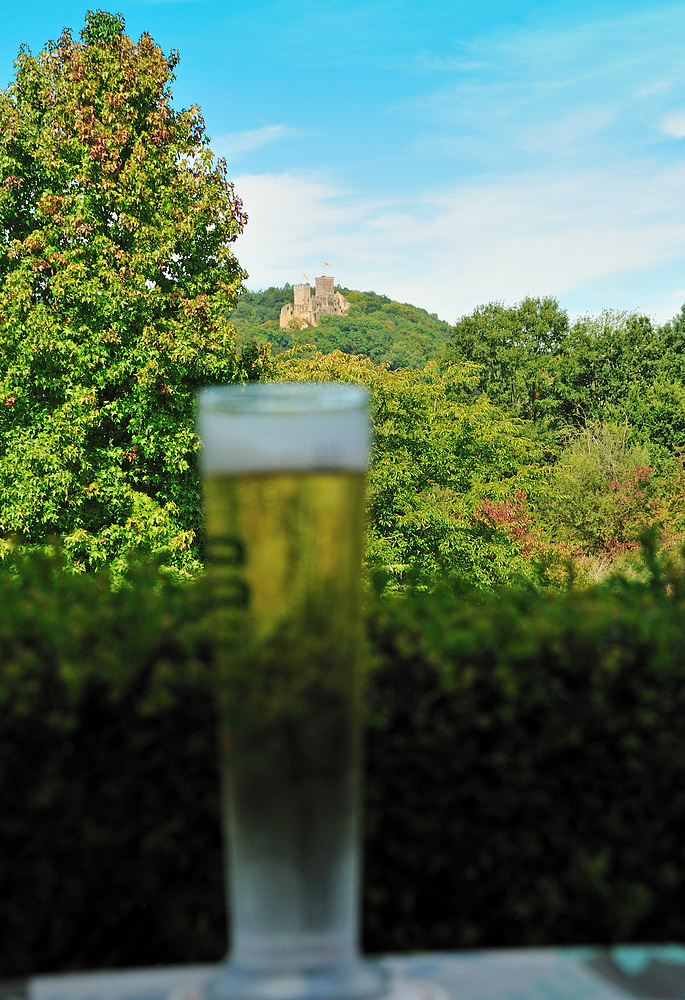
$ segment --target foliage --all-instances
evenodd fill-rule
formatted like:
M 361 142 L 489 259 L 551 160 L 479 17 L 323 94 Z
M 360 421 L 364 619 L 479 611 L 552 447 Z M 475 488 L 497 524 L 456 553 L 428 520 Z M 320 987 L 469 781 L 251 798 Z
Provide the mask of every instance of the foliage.
M 593 419 L 632 420 L 632 415 L 626 400 L 632 392 L 641 392 L 656 379 L 664 352 L 663 341 L 647 317 L 634 313 L 605 310 L 597 317 L 583 317 L 573 325 L 559 363 L 557 383 L 558 411 L 563 421 L 579 426 Z
M 286 284 L 281 288 L 273 286 L 259 292 L 244 289 L 230 315 L 230 319 L 236 331 L 237 344 L 246 346 L 253 342 L 264 345 L 270 342 L 275 350 L 287 350 L 293 346 L 292 336 L 286 331 L 281 331 L 279 327 L 279 319 L 282 306 L 293 301 L 293 292 L 292 285 Z
M 685 443 L 685 386 L 681 380 L 665 370 L 661 370 L 650 381 L 634 382 L 627 386 L 621 402 L 606 408 L 607 419 L 615 421 L 628 421 L 636 439 L 648 444 L 655 466 L 661 471 L 672 467 L 673 456 Z M 663 369 L 667 366 L 669 359 L 666 355 L 663 359 Z
M 197 631 L 205 606 L 201 585 L 178 587 L 153 564 L 131 564 L 125 585 L 114 590 L 108 571 L 76 575 L 66 572 L 60 553 L 16 554 L 12 573 L 0 566 L 0 893 L 0 976 L 48 970 L 220 958 L 225 942 L 214 712 L 206 682 L 210 656 L 209 642 Z
M 369 539 L 367 556 L 369 567 L 387 574 L 389 587 L 405 583 L 430 589 L 440 575 L 450 574 L 454 585 L 489 589 L 503 582 L 526 578 L 530 582 L 551 581 L 549 564 L 555 555 L 541 544 L 533 555 L 516 535 L 483 514 L 483 501 L 510 501 L 522 490 L 534 495 L 542 483 L 546 456 L 519 423 L 506 417 L 484 398 L 469 399 L 475 371 L 471 365 L 452 366 L 441 373 L 434 362 L 419 370 L 404 369 L 393 372 L 368 360 L 336 351 L 329 354 L 295 352 L 275 360 L 273 376 L 282 380 L 358 382 L 372 391 L 373 456 L 369 480 Z
M 381 603 L 370 619 L 377 664 L 369 691 L 365 943 L 374 951 L 682 939 L 685 874 L 679 832 L 685 808 L 682 637 L 685 626 L 685 593 L 682 570 L 661 574 L 651 553 L 652 576 L 645 584 L 618 582 L 589 590 L 543 595 L 504 591 L 480 605 L 455 599 L 447 587 L 429 595 L 405 594 Z
M 369 357 L 375 364 L 387 364 L 391 370 L 402 368 L 420 369 L 439 355 L 447 340 L 449 327 L 435 315 L 411 305 L 394 302 L 387 297 L 370 292 L 363 293 L 342 289 L 350 304 L 350 309 L 345 316 L 323 316 L 312 338 L 323 354 L 337 349 L 349 354 L 359 354 Z
M 368 622 L 372 661 L 367 680 L 367 746 L 364 940 L 371 951 L 683 939 L 685 872 L 681 832 L 685 819 L 685 689 L 682 678 L 685 590 L 681 568 L 660 567 L 647 549 L 648 580 L 543 595 L 526 590 L 501 590 L 492 598 L 469 599 L 450 585 L 369 602 Z M 62 572 L 58 558 L 22 555 L 16 574 L 0 569 L 0 923 L 3 927 L 0 974 L 218 960 L 226 949 L 214 716 L 206 682 L 212 656 L 204 583 L 174 584 L 153 566 L 136 565 L 118 591 L 104 572 L 74 576 Z
M 262 343 L 270 342 L 276 351 L 284 351 L 305 343 L 314 344 L 325 354 L 338 349 L 344 353 L 368 357 L 377 364 L 387 364 L 390 369 L 407 368 L 422 369 L 429 361 L 437 358 L 448 339 L 449 326 L 434 315 L 412 305 L 399 303 L 377 293 L 340 289 L 351 304 L 346 316 L 324 316 L 317 327 L 302 328 L 295 322 L 283 331 L 278 328 L 281 305 L 292 301 L 292 287 L 286 284 L 282 289 L 273 287 L 261 292 L 245 292 L 231 315 L 240 343 L 248 343 L 252 340 Z
M 566 543 L 576 553 L 591 554 L 579 563 L 593 573 L 634 547 L 641 525 L 663 519 L 669 538 L 678 537 L 685 525 L 682 482 L 678 459 L 685 444 L 684 342 L 685 312 L 658 330 L 647 317 L 636 313 L 605 310 L 599 316 L 583 316 L 571 325 L 553 299 L 528 299 L 509 309 L 498 302 L 480 307 L 457 322 L 443 362 L 466 358 L 480 365 L 477 387 L 502 408 L 525 419 L 553 462 L 559 460 L 546 494 L 543 490 L 526 509 L 533 530 L 549 540 Z M 625 427 L 635 454 L 624 463 L 618 478 L 600 456 L 597 433 L 612 436 L 609 427 Z
M 137 546 L 160 554 L 175 571 L 187 574 L 198 570 L 201 517 L 195 459 L 199 442 L 192 426 L 193 394 L 197 386 L 246 378 L 252 372 L 238 361 L 226 313 L 234 304 L 244 275 L 229 247 L 246 220 L 222 161 L 214 162 L 198 107 L 174 111 L 169 87 L 179 55 L 166 56 L 147 34 L 136 45 L 123 32 L 122 16 L 89 11 L 81 44 L 66 31 L 35 58 L 23 47 L 18 56 L 16 77 L 0 98 L 0 535 L 19 535 L 27 544 L 44 545 L 51 535 L 62 535 L 66 555 L 75 569 L 89 569 L 114 560 L 123 571 L 125 551 Z
M 462 317 L 454 326 L 451 341 L 444 353 L 444 360 L 450 364 L 463 359 L 481 365 L 478 389 L 492 398 L 495 403 L 505 407 L 518 416 L 537 422 L 554 415 L 556 407 L 554 369 L 555 362 L 568 335 L 568 317 L 553 298 L 526 298 L 517 306 L 507 307 L 497 302 L 477 307 L 471 315 Z
M 591 423 L 584 427 L 562 452 L 552 474 L 549 491 L 541 502 L 547 521 L 574 547 L 588 552 L 611 551 L 629 546 L 635 547 L 642 531 L 657 520 L 660 513 L 656 497 L 649 452 L 645 445 L 631 442 L 629 427 L 625 425 Z
M 682 382 L 685 375 L 685 305 L 683 305 L 678 315 L 661 327 L 658 332 L 664 348 L 664 353 L 668 359 L 668 365 L 674 376 Z
M 85 26 L 80 33 L 81 38 L 85 45 L 104 44 L 109 44 L 113 42 L 123 34 L 125 26 L 124 16 L 120 14 L 111 14 L 102 10 L 90 11 L 86 11 Z
M 451 342 L 444 352 L 444 361 L 470 360 L 482 366 L 478 385 L 494 402 L 519 416 L 555 430 L 565 425 L 580 426 L 594 419 L 621 420 L 630 414 L 626 398 L 632 391 L 640 393 L 665 369 L 664 358 L 667 337 L 653 328 L 649 318 L 635 313 L 606 310 L 596 317 L 585 316 L 570 325 L 566 314 L 553 298 L 527 299 L 512 308 L 496 303 L 481 306 L 455 323 Z

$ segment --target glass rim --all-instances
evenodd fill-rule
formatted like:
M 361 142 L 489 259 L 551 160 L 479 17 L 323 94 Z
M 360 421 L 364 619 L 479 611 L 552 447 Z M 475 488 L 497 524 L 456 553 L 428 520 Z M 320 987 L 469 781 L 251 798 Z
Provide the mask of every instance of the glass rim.
M 325 382 L 264 382 L 207 387 L 196 394 L 199 409 L 208 414 L 255 414 L 276 415 L 336 412 L 364 408 L 368 405 L 369 393 L 365 387 L 351 383 Z

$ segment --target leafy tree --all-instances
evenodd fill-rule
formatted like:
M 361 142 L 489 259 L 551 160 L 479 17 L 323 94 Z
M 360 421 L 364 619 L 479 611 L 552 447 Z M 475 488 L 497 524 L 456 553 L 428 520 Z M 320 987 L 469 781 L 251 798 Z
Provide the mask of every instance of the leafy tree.
M 393 372 L 366 359 L 336 351 L 329 354 L 292 352 L 276 359 L 274 375 L 281 380 L 347 381 L 365 385 L 372 395 L 373 453 L 369 481 L 369 533 L 367 555 L 368 568 L 385 572 L 390 590 L 408 584 L 431 590 L 440 576 L 449 576 L 454 586 L 466 585 L 489 591 L 500 583 L 524 580 L 535 585 L 552 580 L 548 569 L 556 554 L 538 543 L 531 552 L 531 533 L 522 534 L 488 515 L 488 503 L 496 505 L 514 501 L 523 493 L 534 498 L 545 483 L 546 455 L 530 437 L 521 422 L 510 419 L 486 399 L 463 400 L 477 374 L 472 365 L 454 366 L 441 373 L 434 361 L 421 370 L 404 369 Z
M 635 313 L 606 310 L 596 317 L 584 316 L 571 326 L 555 299 L 527 299 L 512 308 L 496 302 L 481 306 L 455 324 L 452 341 L 444 353 L 444 360 L 451 363 L 469 359 L 482 367 L 477 387 L 496 403 L 518 416 L 555 431 L 567 424 L 581 427 L 588 421 L 596 419 L 622 422 L 630 413 L 626 408 L 626 398 L 632 387 L 643 389 L 652 384 L 660 371 L 673 371 L 673 365 L 665 362 L 669 339 L 677 341 L 675 326 L 668 335 L 654 329 L 649 318 Z
M 337 349 L 350 354 L 363 354 L 377 364 L 387 364 L 391 371 L 402 368 L 421 369 L 430 361 L 437 359 L 443 350 L 449 335 L 449 325 L 434 315 L 409 304 L 397 302 L 372 292 L 358 292 L 343 288 L 343 292 L 350 302 L 350 309 L 345 316 L 323 317 L 313 334 L 313 340 L 324 354 Z
M 609 553 L 637 547 L 637 541 L 642 531 L 660 518 L 663 509 L 657 498 L 648 446 L 631 440 L 630 426 L 593 422 L 585 426 L 569 443 L 562 453 L 552 475 L 549 492 L 542 502 L 546 519 L 566 541 L 576 548 L 590 554 L 601 552 Z
M 685 445 L 685 386 L 679 379 L 671 377 L 664 371 L 659 371 L 653 380 L 647 382 L 637 381 L 628 386 L 621 402 L 606 408 L 607 415 L 616 421 L 628 419 L 638 438 L 648 444 L 655 464 L 660 465 Z
M 537 422 L 554 415 L 556 410 L 555 375 L 555 362 L 568 336 L 569 328 L 568 317 L 554 298 L 527 298 L 512 308 L 497 302 L 477 307 L 471 315 L 462 317 L 454 326 L 451 341 L 444 353 L 444 360 L 449 363 L 468 360 L 481 366 L 478 389 L 492 398 L 496 404 L 505 407 L 517 416 Z
M 668 355 L 671 366 L 677 370 L 682 381 L 685 375 L 685 305 L 683 305 L 678 315 L 659 329 L 659 335 L 664 347 L 664 352 Z
M 205 383 L 223 383 L 249 376 L 259 363 L 258 351 L 247 366 L 236 358 L 233 330 L 226 319 L 245 277 L 230 248 L 247 220 L 221 160 L 214 161 L 198 106 L 175 111 L 170 88 L 179 54 L 166 57 L 147 33 L 136 44 L 124 34 L 122 16 L 89 11 L 80 43 L 66 30 L 36 57 L 21 47 L 15 79 L 0 95 L 0 537 L 21 536 L 27 544 L 42 545 L 52 534 L 60 534 L 73 567 L 80 570 L 122 557 L 134 545 L 160 553 L 169 565 L 186 574 L 198 566 L 198 535 L 201 519 L 195 460 L 198 443 L 192 419 L 194 389 Z
M 247 345 L 253 342 L 260 344 L 271 343 L 275 351 L 286 350 L 293 346 L 293 336 L 286 330 L 281 330 L 279 325 L 280 311 L 283 305 L 293 301 L 293 290 L 291 284 L 285 284 L 282 288 L 273 286 L 261 291 L 244 290 L 230 315 L 231 322 L 235 326 L 237 343 L 241 345 Z
M 86 14 L 86 23 L 80 34 L 82 40 L 87 46 L 99 43 L 108 44 L 114 41 L 124 33 L 125 23 L 122 14 L 113 14 L 100 10 L 94 12 L 89 10 Z
M 640 392 L 653 383 L 663 362 L 664 343 L 648 317 L 633 313 L 606 310 L 596 317 L 583 317 L 574 324 L 559 357 L 555 390 L 559 416 L 566 422 L 580 426 L 593 419 L 632 420 L 631 410 L 625 405 L 632 388 Z
M 583 316 L 571 326 L 554 300 L 529 299 L 510 309 L 497 302 L 482 306 L 456 324 L 453 340 L 445 352 L 445 361 L 468 359 L 481 366 L 476 388 L 509 412 L 533 422 L 539 442 L 547 448 L 551 460 L 559 459 L 547 490 L 539 491 L 538 497 L 486 502 L 481 509 L 487 521 L 513 533 L 529 548 L 536 532 L 582 556 L 580 568 L 594 572 L 635 546 L 641 529 L 656 520 L 666 522 L 666 543 L 682 530 L 685 514 L 682 456 L 685 445 L 685 352 L 685 311 L 660 330 L 654 328 L 650 318 L 636 313 L 606 310 L 597 316 Z

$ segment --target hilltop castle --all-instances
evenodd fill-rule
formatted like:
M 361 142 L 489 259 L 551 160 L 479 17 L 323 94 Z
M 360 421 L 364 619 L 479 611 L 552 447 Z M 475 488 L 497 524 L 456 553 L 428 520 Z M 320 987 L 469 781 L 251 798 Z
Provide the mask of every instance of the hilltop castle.
M 345 315 L 351 303 L 339 292 L 334 292 L 334 277 L 322 276 L 315 279 L 316 287 L 315 294 L 311 296 L 311 288 L 309 284 L 297 284 L 293 286 L 294 298 L 294 304 L 286 303 L 282 308 L 280 314 L 280 328 L 285 328 L 293 318 L 301 321 L 304 326 L 317 326 L 320 317 L 324 315 Z

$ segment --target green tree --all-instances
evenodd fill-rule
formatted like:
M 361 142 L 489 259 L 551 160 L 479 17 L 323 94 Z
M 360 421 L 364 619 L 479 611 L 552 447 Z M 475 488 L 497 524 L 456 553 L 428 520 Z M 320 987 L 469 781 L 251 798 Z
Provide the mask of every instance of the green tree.
M 319 326 L 313 331 L 313 340 L 324 353 L 339 350 L 351 354 L 363 354 L 379 365 L 387 364 L 392 371 L 402 368 L 422 369 L 429 361 L 438 359 L 449 338 L 449 325 L 438 317 L 410 304 L 397 302 L 372 292 L 359 292 L 343 289 L 343 293 L 350 302 L 350 309 L 345 316 L 322 316 Z
M 89 10 L 86 14 L 86 23 L 80 34 L 82 41 L 88 45 L 100 43 L 108 44 L 114 41 L 124 33 L 125 23 L 122 14 L 113 14 L 100 10 L 94 12 Z
M 527 298 L 517 305 L 509 308 L 497 302 L 477 307 L 472 314 L 459 319 L 453 329 L 451 342 L 444 351 L 444 359 L 449 363 L 467 360 L 482 366 L 477 387 L 498 405 L 505 407 L 517 416 L 537 422 L 550 418 L 556 413 L 555 372 L 556 359 L 562 350 L 569 333 L 568 318 L 555 299 L 549 298 Z
M 281 306 L 293 302 L 293 289 L 289 283 L 281 287 L 272 286 L 265 290 L 259 291 L 244 290 L 230 316 L 231 321 L 236 331 L 236 342 L 241 346 L 253 343 L 264 345 L 270 342 L 274 351 L 286 350 L 293 346 L 293 337 L 287 330 L 281 330 L 279 323 Z
M 620 421 L 627 418 L 632 423 L 632 412 L 626 405 L 631 389 L 642 393 L 655 379 L 663 360 L 664 342 L 647 317 L 634 313 L 605 310 L 597 317 L 581 317 L 573 326 L 558 359 L 555 385 L 558 413 L 563 420 L 579 427 L 594 419 Z
M 597 316 L 583 316 L 572 325 L 554 299 L 526 299 L 512 308 L 496 302 L 481 306 L 455 324 L 452 340 L 443 355 L 449 364 L 467 359 L 481 366 L 478 389 L 503 408 L 554 432 L 569 424 L 579 429 L 592 420 L 616 421 L 633 420 L 633 405 L 628 399 L 647 391 L 657 378 L 681 380 L 685 372 L 680 355 L 682 350 L 680 318 L 661 330 L 655 330 L 649 318 L 636 313 L 605 310 Z
M 610 554 L 635 547 L 641 532 L 660 518 L 663 512 L 656 491 L 648 446 L 631 440 L 630 426 L 595 422 L 583 427 L 563 451 L 556 465 L 542 507 L 547 521 L 561 537 L 575 548 L 591 555 L 601 553 Z
M 195 457 L 199 444 L 193 428 L 193 392 L 201 384 L 230 382 L 251 375 L 236 357 L 233 328 L 226 321 L 245 276 L 230 248 L 247 220 L 221 160 L 214 160 L 198 106 L 175 111 L 170 88 L 179 54 L 166 56 L 147 33 L 136 44 L 123 33 L 123 17 L 89 11 L 80 43 L 66 30 L 36 57 L 22 46 L 13 82 L 0 95 L 0 538 L 20 535 L 27 544 L 40 545 L 59 534 L 74 568 L 83 570 L 110 560 L 122 562 L 125 550 L 137 546 L 156 552 L 183 573 L 197 569 L 201 517 Z
M 546 456 L 537 443 L 531 439 L 521 421 L 510 419 L 485 398 L 465 399 L 477 374 L 473 365 L 452 366 L 441 373 L 434 361 L 421 370 L 391 370 L 360 357 L 336 351 L 326 355 L 319 353 L 283 355 L 276 362 L 274 376 L 280 380 L 347 381 L 365 385 L 372 395 L 373 452 L 369 480 L 367 561 L 370 568 L 386 571 L 391 589 L 408 583 L 431 590 L 440 576 L 449 576 L 454 586 L 465 584 L 487 591 L 502 583 L 524 580 L 534 584 L 550 581 L 548 566 L 555 553 L 530 544 L 532 536 L 518 532 L 525 511 L 517 523 L 504 523 L 497 517 L 507 504 L 518 504 L 522 495 L 534 497 L 545 484 Z
M 685 380 L 685 305 L 683 305 L 678 315 L 659 329 L 659 336 L 663 343 L 665 352 L 669 358 L 670 365 L 677 373 L 681 381 Z

